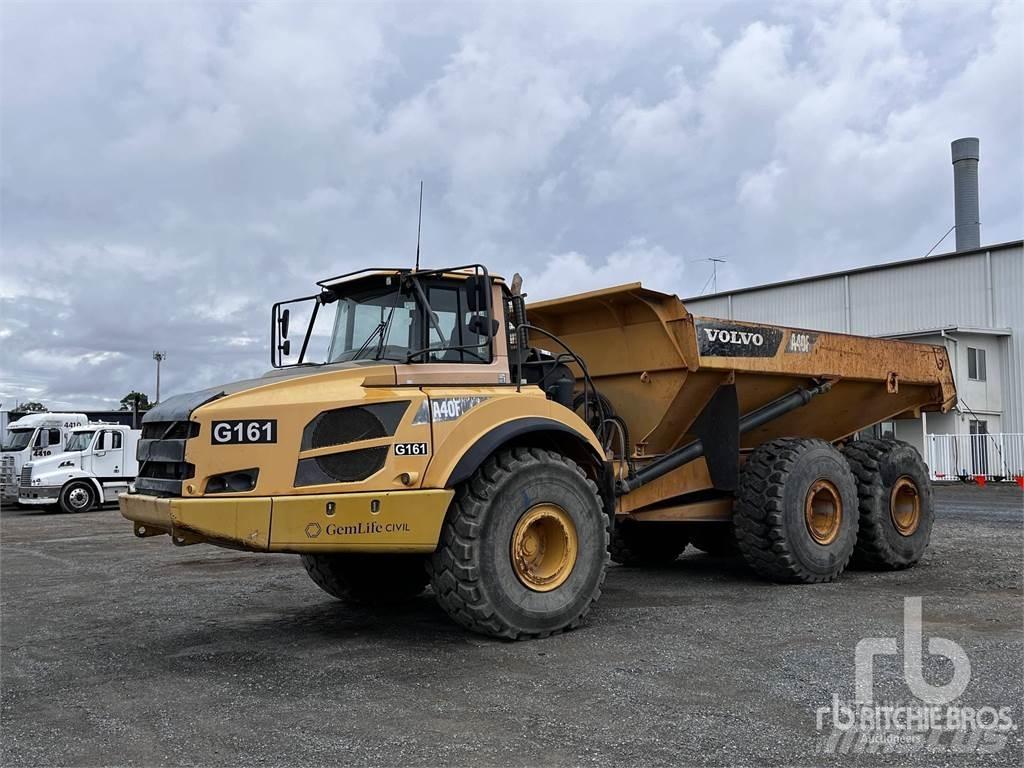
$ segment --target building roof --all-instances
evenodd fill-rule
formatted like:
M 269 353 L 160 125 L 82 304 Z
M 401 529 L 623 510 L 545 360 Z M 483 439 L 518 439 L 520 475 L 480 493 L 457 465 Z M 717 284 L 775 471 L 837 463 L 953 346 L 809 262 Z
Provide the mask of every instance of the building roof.
M 882 335 L 886 338 L 906 338 L 939 335 L 946 333 L 958 333 L 979 335 L 1012 336 L 1012 328 L 989 328 L 966 326 L 950 325 L 946 326 Z
M 763 284 L 709 294 L 698 295 L 683 299 L 685 303 L 752 292 L 854 274 L 877 271 L 974 255 L 1024 246 L 1024 240 L 1017 240 L 983 246 L 975 249 L 957 251 L 931 256 L 877 264 Z

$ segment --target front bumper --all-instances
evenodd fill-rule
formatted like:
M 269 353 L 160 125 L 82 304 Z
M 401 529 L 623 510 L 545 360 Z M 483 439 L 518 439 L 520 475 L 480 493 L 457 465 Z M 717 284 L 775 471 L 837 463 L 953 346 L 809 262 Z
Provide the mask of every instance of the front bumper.
M 61 487 L 59 486 L 48 487 L 44 486 L 21 486 L 18 490 L 17 495 L 17 499 L 19 503 L 27 505 L 50 505 L 56 503 L 59 498 Z
M 454 492 L 449 490 L 411 490 L 375 493 L 187 499 L 159 497 L 133 493 L 118 496 L 121 515 L 133 522 L 136 535 L 141 537 L 168 534 L 176 544 L 209 543 L 228 548 L 267 552 L 430 552 L 436 548 L 442 522 Z

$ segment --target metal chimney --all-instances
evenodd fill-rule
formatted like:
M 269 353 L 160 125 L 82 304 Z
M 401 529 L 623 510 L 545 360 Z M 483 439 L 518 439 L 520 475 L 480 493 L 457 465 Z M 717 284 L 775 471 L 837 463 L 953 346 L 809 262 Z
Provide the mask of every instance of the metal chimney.
M 954 189 L 956 248 L 957 252 L 981 247 L 978 180 L 979 138 L 961 138 L 951 142 L 952 160 L 954 175 Z

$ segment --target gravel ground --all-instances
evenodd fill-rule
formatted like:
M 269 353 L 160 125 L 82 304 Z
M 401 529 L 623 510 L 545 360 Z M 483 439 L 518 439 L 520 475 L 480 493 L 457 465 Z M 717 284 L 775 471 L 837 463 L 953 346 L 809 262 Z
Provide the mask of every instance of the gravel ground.
M 508 644 L 466 634 L 449 621 L 428 595 L 405 609 L 378 613 L 344 608 L 310 583 L 294 556 L 245 555 L 203 546 L 174 548 L 166 538 L 138 540 L 114 508 L 75 516 L 11 509 L 0 515 L 1 765 L 261 765 L 265 764 L 450 765 L 1021 765 L 1022 733 L 1011 729 L 1000 751 L 824 754 L 814 711 L 853 696 L 854 647 L 864 637 L 902 636 L 903 597 L 922 596 L 925 637 L 945 637 L 961 645 L 971 661 L 971 680 L 959 703 L 973 708 L 1010 706 L 1015 724 L 1024 725 L 1022 558 L 1024 551 L 1024 497 L 1017 487 L 953 487 L 937 488 L 938 519 L 929 553 L 917 568 L 903 573 L 848 572 L 836 585 L 774 586 L 756 581 L 738 561 L 688 552 L 669 568 L 643 571 L 612 567 L 604 595 L 585 628 L 547 640 Z M 875 662 L 875 699 L 914 704 L 896 656 Z M 953 665 L 928 655 L 924 675 L 936 685 L 949 679 Z

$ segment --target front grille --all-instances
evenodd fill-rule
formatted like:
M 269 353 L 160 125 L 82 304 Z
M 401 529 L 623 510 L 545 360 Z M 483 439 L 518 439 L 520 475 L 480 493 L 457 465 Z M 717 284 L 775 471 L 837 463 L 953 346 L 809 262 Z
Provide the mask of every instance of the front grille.
M 146 477 L 162 479 L 182 480 L 190 478 L 194 476 L 194 465 L 186 462 L 173 462 L 147 461 L 144 470 L 141 476 Z
M 180 496 L 182 492 L 182 481 L 194 478 L 195 466 L 184 460 L 185 440 L 199 435 L 199 423 L 187 421 L 171 422 L 143 422 L 142 435 L 137 450 L 139 469 L 135 484 L 136 491 L 162 496 Z
M 5 456 L 0 463 L 0 485 L 9 485 L 14 483 L 14 464 L 13 457 Z
M 161 440 L 166 439 L 182 440 L 198 436 L 200 426 L 197 422 L 185 421 L 165 422 L 144 422 L 141 431 L 141 438 Z
M 28 463 L 22 467 L 20 478 L 20 484 L 23 488 L 31 485 L 32 466 Z

